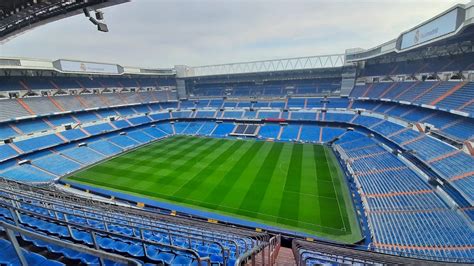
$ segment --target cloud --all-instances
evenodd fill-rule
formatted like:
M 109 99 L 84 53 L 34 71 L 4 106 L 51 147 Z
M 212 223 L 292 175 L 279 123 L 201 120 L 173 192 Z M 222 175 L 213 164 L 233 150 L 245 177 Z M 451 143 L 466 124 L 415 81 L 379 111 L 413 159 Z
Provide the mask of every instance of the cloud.
M 357 47 L 370 48 L 397 37 L 400 33 L 432 17 L 454 5 L 457 1 L 412 1 L 408 0 L 400 1 L 334 1 L 288 0 L 270 1 L 230 0 L 226 1 L 210 0 L 134 0 L 129 3 L 105 9 L 105 16 L 110 32 L 106 33 L 97 32 L 92 24 L 80 15 L 49 24 L 28 32 L 3 45 L 1 51 L 3 56 L 15 56 L 54 59 L 63 58 L 119 63 L 125 65 L 152 67 L 171 67 L 178 64 L 201 65 L 324 54 L 343 53 L 345 49 Z

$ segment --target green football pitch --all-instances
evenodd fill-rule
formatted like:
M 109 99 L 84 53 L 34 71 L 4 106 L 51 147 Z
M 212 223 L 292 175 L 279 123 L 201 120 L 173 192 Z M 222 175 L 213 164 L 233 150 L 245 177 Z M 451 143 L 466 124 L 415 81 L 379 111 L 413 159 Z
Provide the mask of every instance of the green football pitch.
M 67 183 L 80 183 L 140 196 L 212 212 L 287 229 L 306 233 L 342 242 L 353 243 L 362 238 L 347 186 L 334 154 L 328 147 L 321 145 L 258 141 L 254 140 L 234 140 L 185 136 L 173 136 L 129 152 L 92 166 L 63 179 Z

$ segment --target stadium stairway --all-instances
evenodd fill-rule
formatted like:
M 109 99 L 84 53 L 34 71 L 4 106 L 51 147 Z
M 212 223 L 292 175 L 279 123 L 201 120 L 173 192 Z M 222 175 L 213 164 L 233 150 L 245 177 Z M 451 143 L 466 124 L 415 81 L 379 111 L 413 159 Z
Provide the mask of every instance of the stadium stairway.
M 287 248 L 281 247 L 279 250 L 278 255 L 275 261 L 275 265 L 280 266 L 288 265 L 289 266 L 295 265 L 296 266 L 296 261 L 293 252 L 291 248 Z
M 430 105 L 434 106 L 441 101 L 450 95 L 454 93 L 458 90 L 460 89 L 467 84 L 468 84 L 468 81 L 464 81 L 459 83 L 449 90 L 442 95 L 431 102 L 430 101 Z
M 28 112 L 32 115 L 36 115 L 34 111 L 27 105 L 23 99 L 17 99 L 17 102 Z

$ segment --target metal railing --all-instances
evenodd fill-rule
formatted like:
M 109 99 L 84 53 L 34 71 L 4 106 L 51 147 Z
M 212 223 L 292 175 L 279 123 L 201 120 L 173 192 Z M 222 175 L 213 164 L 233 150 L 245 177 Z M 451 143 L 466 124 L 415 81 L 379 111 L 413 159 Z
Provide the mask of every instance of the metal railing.
M 216 234 L 227 237 L 232 234 L 239 237 L 244 237 L 262 239 L 264 234 L 257 233 L 253 231 L 222 225 L 205 223 L 200 219 L 189 217 L 181 218 L 183 217 L 175 217 L 168 215 L 156 213 L 118 205 L 113 203 L 96 201 L 89 198 L 83 198 L 79 196 L 53 190 L 49 188 L 44 189 L 13 181 L 0 180 L 4 185 L 0 187 L 9 190 L 14 190 L 14 194 L 24 195 L 36 198 L 42 201 L 56 202 L 56 204 L 68 206 L 67 205 L 75 206 L 74 210 L 80 208 L 80 211 L 85 211 L 102 215 L 105 213 L 124 214 L 120 216 L 125 219 L 131 218 L 158 222 L 169 223 L 192 227 L 198 229 L 207 231 L 212 234 Z
M 132 266 L 133 265 L 143 265 L 138 261 L 115 254 L 104 251 L 91 248 L 73 243 L 60 240 L 41 234 L 36 233 L 14 225 L 12 225 L 2 221 L 0 223 L 0 227 L 6 231 L 7 238 L 11 242 L 21 264 L 24 265 L 28 265 L 23 253 L 24 252 L 19 244 L 17 239 L 16 234 L 32 238 L 43 241 L 47 243 L 70 249 L 76 251 L 94 256 L 99 258 L 101 265 L 105 265 L 103 260 L 108 260 L 119 263 Z
M 305 265 L 307 260 L 313 258 L 317 259 L 317 255 L 326 256 L 328 260 L 333 259 L 336 263 L 340 263 L 339 260 L 344 259 L 344 263 L 356 263 L 372 265 L 377 264 L 387 265 L 398 264 L 429 265 L 441 265 L 463 263 L 472 263 L 472 260 L 468 260 L 459 258 L 450 258 L 416 254 L 403 251 L 397 251 L 382 249 L 369 249 L 365 246 L 355 245 L 346 245 L 322 242 L 308 242 L 300 240 L 294 240 L 292 244 L 292 249 L 298 266 Z
M 225 250 L 220 241 L 225 242 L 223 241 L 229 242 L 235 246 L 237 255 L 239 251 L 239 247 L 236 241 L 228 238 L 216 237 L 210 235 L 206 236 L 188 232 L 189 231 L 179 231 L 179 229 L 173 229 L 174 233 L 168 229 L 161 229 L 160 227 L 152 226 L 138 222 L 128 222 L 125 224 L 119 222 L 119 218 L 113 217 L 106 214 L 98 215 L 96 217 L 86 216 L 83 214 L 74 213 L 74 209 L 63 206 L 64 210 L 56 209 L 54 204 L 50 208 L 47 206 L 48 202 L 43 202 L 43 206 L 34 204 L 30 201 L 26 202 L 21 199 L 15 199 L 4 195 L 0 195 L 0 198 L 6 199 L 22 206 L 23 208 L 28 206 L 28 205 L 36 208 L 40 208 L 46 211 L 58 220 L 60 216 L 65 217 L 73 216 L 85 220 L 85 224 L 89 225 L 90 223 L 95 222 L 102 224 L 106 232 L 111 232 L 109 228 L 113 226 L 118 226 L 129 227 L 134 234 L 137 229 L 139 231 L 143 230 L 152 233 L 166 234 L 171 245 L 173 245 L 173 237 L 179 237 L 187 239 L 190 247 L 191 245 L 191 241 L 195 240 L 200 242 L 213 244 L 217 245 L 221 248 L 223 257 L 225 257 Z M 102 219 L 96 218 L 98 216 Z M 66 210 L 73 210 L 69 211 Z
M 213 244 L 220 248 L 224 262 L 230 259 L 230 250 L 221 244 L 225 242 L 235 247 L 235 257 L 241 255 L 240 247 L 238 241 L 245 246 L 244 252 L 261 243 L 266 243 L 270 240 L 268 234 L 232 228 L 225 226 L 211 225 L 202 226 L 202 222 L 198 223 L 185 222 L 182 228 L 176 228 L 174 223 L 168 219 L 175 221 L 184 219 L 165 215 L 158 215 L 158 217 L 163 218 L 163 222 L 155 223 L 154 215 L 141 215 L 149 213 L 140 210 L 76 197 L 53 190 L 49 187 L 40 188 L 13 181 L 0 180 L 0 199 L 4 199 L 0 205 L 13 210 L 16 224 L 21 224 L 20 213 L 35 217 L 68 227 L 69 237 L 74 238 L 71 227 L 78 228 L 91 234 L 106 234 L 114 236 L 129 237 L 129 234 L 112 232 L 108 228 L 115 225 L 130 228 L 134 236 L 139 232 L 140 240 L 149 244 L 161 245 L 152 241 L 144 240 L 144 232 L 152 234 L 165 234 L 170 243 L 169 247 L 180 250 L 174 243 L 173 237 L 184 238 L 190 249 L 193 243 Z M 73 217 L 84 220 L 79 223 L 70 222 L 67 217 Z M 101 229 L 90 228 L 90 224 L 99 224 Z M 216 231 L 211 231 L 216 227 L 220 228 Z M 197 223 L 201 226 L 194 228 Z M 44 209 L 45 216 L 41 213 Z M 201 259 L 196 257 L 197 262 Z M 159 227 L 168 226 L 165 228 Z
M 258 264 L 265 265 L 273 265 L 276 261 L 277 256 L 281 245 L 281 235 L 276 235 L 269 239 L 269 241 L 260 243 L 238 257 L 234 265 L 237 266 L 243 265 L 249 262 L 254 266 L 256 265 L 256 261 L 258 254 L 261 254 L 261 260 Z
M 108 210 L 99 211 L 101 209 L 95 209 L 87 210 L 81 209 L 85 206 L 78 206 L 62 201 L 57 201 L 40 197 L 37 197 L 37 194 L 26 195 L 21 191 L 15 191 L 11 197 L 7 197 L 6 195 L 0 196 L 12 200 L 14 196 L 17 201 L 47 210 L 52 213 L 61 213 L 74 215 L 82 218 L 86 220 L 98 221 L 103 223 L 106 229 L 108 224 L 116 224 L 122 226 L 128 226 L 132 228 L 136 227 L 154 231 L 170 235 L 171 240 L 171 235 L 184 237 L 185 239 L 188 236 L 193 239 L 203 239 L 207 242 L 211 239 L 219 241 L 226 241 L 230 242 L 239 250 L 237 240 L 243 241 L 247 249 L 251 248 L 251 242 L 241 240 L 248 236 L 236 235 L 232 235 L 228 233 L 221 235 L 207 229 L 205 232 L 201 230 L 189 228 L 179 228 L 175 226 L 171 227 L 169 222 L 158 222 L 150 219 L 146 219 L 142 216 L 138 217 L 130 217 L 129 215 L 120 213 L 113 213 Z M 23 199 L 17 197 L 20 196 L 27 198 L 27 202 Z M 0 189 L 0 191 L 8 192 L 0 187 Z M 171 230 L 177 233 L 171 233 L 170 230 Z M 34 204 L 36 199 L 37 204 Z M 61 207 L 58 208 L 56 204 Z M 160 228 L 164 226 L 167 228 Z
M 171 249 L 172 250 L 184 252 L 189 254 L 196 259 L 200 265 L 203 261 L 210 262 L 210 257 L 200 257 L 198 253 L 192 249 L 185 248 L 177 246 L 165 244 L 150 240 L 144 239 L 144 233 L 142 228 L 140 231 L 140 238 L 123 234 L 116 233 L 94 228 L 77 223 L 68 221 L 67 215 L 64 216 L 65 220 L 61 220 L 48 216 L 20 208 L 16 206 L 4 203 L 5 202 L 0 202 L 0 207 L 2 207 L 9 210 L 13 221 L 17 227 L 26 226 L 22 219 L 21 214 L 40 219 L 46 220 L 59 226 L 65 226 L 67 229 L 69 237 L 67 238 L 77 241 L 85 242 L 76 238 L 73 232 L 73 228 L 75 228 L 90 234 L 92 241 L 92 245 L 96 250 L 100 250 L 100 246 L 97 241 L 96 236 L 105 236 L 117 239 L 124 239 L 130 242 L 141 242 L 141 243 L 145 257 L 148 253 L 147 248 L 148 245 Z M 35 229 L 42 231 L 49 233 L 47 230 Z

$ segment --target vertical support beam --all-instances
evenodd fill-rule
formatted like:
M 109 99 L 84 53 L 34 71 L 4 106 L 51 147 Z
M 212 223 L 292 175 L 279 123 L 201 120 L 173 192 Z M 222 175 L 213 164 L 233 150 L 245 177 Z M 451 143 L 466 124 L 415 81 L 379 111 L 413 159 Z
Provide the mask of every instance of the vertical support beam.
M 28 264 L 24 256 L 23 255 L 21 248 L 18 242 L 14 233 L 11 229 L 6 228 L 7 237 L 12 244 L 18 257 L 18 258 L 23 266 L 27 266 Z
M 71 238 L 75 238 L 73 237 L 73 233 L 70 225 L 69 222 L 67 215 L 67 213 L 62 214 L 64 215 L 64 219 L 67 224 L 67 229 L 69 234 Z
M 92 238 L 93 244 L 96 250 L 100 250 L 100 247 L 97 241 L 96 235 L 95 232 L 91 231 L 90 231 Z M 104 258 L 100 257 L 99 258 L 100 265 L 105 266 Z

